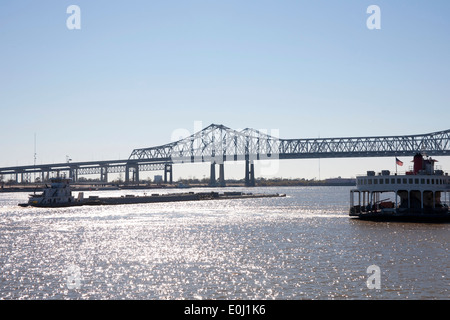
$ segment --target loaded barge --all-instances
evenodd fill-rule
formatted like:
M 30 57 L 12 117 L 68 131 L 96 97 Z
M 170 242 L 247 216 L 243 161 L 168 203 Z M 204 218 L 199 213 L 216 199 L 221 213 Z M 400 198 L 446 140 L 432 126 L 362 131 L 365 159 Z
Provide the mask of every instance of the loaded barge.
M 238 199 L 277 197 L 285 197 L 285 194 L 258 194 L 238 192 L 226 192 L 222 193 L 214 192 L 202 192 L 196 193 L 192 192 L 184 193 L 158 194 L 146 195 L 142 196 L 128 195 L 117 197 L 106 197 L 90 196 L 84 199 L 84 193 L 81 191 L 76 199 L 72 194 L 70 186 L 70 179 L 64 178 L 52 178 L 50 186 L 45 188 L 42 193 L 36 194 L 31 194 L 27 203 L 22 203 L 18 206 L 26 207 L 30 206 L 35 207 L 66 207 L 90 205 L 109 205 L 132 204 L 148 203 L 169 202 L 209 200 Z
M 350 190 L 350 205 L 349 216 L 361 219 L 387 221 L 397 220 L 404 221 L 419 221 L 443 222 L 450 221 L 450 213 L 448 204 L 450 200 L 450 179 L 449 174 L 435 168 L 435 159 L 425 157 L 421 154 L 415 154 L 413 161 L 413 169 L 408 171 L 401 175 L 391 174 L 389 170 L 384 170 L 376 175 L 374 171 L 368 171 L 366 176 L 357 176 L 356 181 L 356 189 Z M 400 160 L 396 159 L 398 161 L 403 164 Z

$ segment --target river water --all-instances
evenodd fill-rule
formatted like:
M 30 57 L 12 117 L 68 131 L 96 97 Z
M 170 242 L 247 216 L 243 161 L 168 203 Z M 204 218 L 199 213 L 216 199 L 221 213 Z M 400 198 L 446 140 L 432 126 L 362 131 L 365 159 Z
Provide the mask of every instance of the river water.
M 450 239 L 450 224 L 383 222 L 359 221 L 348 217 L 349 187 L 267 187 L 263 188 L 238 188 L 216 189 L 221 192 L 234 190 L 257 193 L 287 193 L 287 198 L 272 198 L 82 207 L 54 209 L 34 208 L 21 208 L 16 205 L 27 200 L 27 193 L 0 193 L 0 299 L 315 299 L 450 299 L 450 264 L 448 243 Z M 144 194 L 143 190 L 85 192 L 85 195 L 115 196 L 129 194 Z M 188 189 L 197 193 L 212 189 Z M 169 190 L 157 190 L 163 194 Z

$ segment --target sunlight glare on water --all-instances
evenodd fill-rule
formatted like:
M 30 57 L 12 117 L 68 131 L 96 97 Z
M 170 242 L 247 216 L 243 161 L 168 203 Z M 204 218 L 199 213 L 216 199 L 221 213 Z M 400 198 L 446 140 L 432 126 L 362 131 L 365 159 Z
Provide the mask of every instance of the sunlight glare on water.
M 449 299 L 449 266 L 448 245 L 450 224 L 380 223 L 358 221 L 348 217 L 349 187 L 285 187 L 280 188 L 236 188 L 244 192 L 287 193 L 287 198 L 274 198 L 180 202 L 108 206 L 78 207 L 51 209 L 17 207 L 18 203 L 26 201 L 27 193 L 0 193 L 0 299 L 366 299 Z M 377 264 L 381 270 L 381 288 L 377 290 L 367 288 L 367 267 Z M 122 195 L 124 191 L 95 191 L 85 195 L 115 196 Z M 143 194 L 143 190 L 127 190 L 126 194 Z M 212 189 L 190 189 L 195 192 Z

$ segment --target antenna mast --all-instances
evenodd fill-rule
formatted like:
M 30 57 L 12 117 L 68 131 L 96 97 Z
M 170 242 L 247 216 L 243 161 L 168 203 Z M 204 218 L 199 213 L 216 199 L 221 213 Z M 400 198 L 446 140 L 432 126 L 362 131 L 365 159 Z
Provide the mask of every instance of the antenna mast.
M 36 165 L 37 154 L 36 151 L 36 133 L 34 133 L 34 168 Z M 36 182 L 36 172 L 34 172 L 34 182 Z

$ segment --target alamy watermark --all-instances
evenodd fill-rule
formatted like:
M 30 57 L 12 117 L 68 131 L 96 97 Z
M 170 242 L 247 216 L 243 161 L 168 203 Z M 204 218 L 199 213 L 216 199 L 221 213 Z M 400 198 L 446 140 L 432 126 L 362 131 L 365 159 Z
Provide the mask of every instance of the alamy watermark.
M 381 10 L 379 6 L 375 5 L 370 5 L 367 9 L 367 14 L 372 14 L 367 18 L 366 25 L 369 30 L 377 30 L 381 29 Z
M 69 265 L 65 271 L 67 288 L 71 290 L 79 289 L 81 288 L 82 276 L 80 267 L 76 265 L 72 264 L 73 265 Z
M 71 5 L 66 8 L 66 13 L 71 15 L 66 19 L 66 27 L 70 30 L 81 30 L 81 8 L 77 5 Z M 381 30 L 381 8 L 377 5 L 371 5 L 367 7 L 366 13 L 371 15 L 366 19 L 366 25 L 369 30 Z
M 372 265 L 367 268 L 367 274 L 370 274 L 366 282 L 367 288 L 372 290 L 373 289 L 380 290 L 381 288 L 381 270 L 379 266 L 375 265 Z
M 67 18 L 66 23 L 66 27 L 70 30 L 77 30 L 81 29 L 81 10 L 79 6 L 77 5 L 71 5 L 67 7 L 66 13 L 71 15 Z

